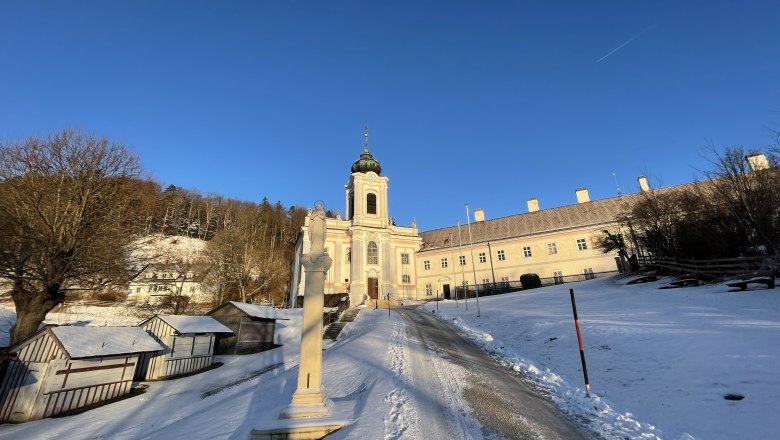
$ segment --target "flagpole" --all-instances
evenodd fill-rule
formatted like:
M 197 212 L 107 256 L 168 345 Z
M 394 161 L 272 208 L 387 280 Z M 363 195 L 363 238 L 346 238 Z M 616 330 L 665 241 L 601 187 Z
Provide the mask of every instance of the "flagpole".
M 466 214 L 467 218 L 468 229 L 470 248 L 471 257 L 473 274 L 474 278 L 474 282 L 476 294 L 477 306 L 477 317 L 480 317 L 479 294 L 478 290 L 479 290 L 477 282 L 475 266 L 473 256 L 473 245 L 471 232 L 470 227 L 470 221 L 469 208 L 468 203 L 465 203 Z
M 450 237 L 449 237 L 451 253 L 451 258 L 453 258 L 452 275 L 453 273 L 453 287 L 455 298 L 456 304 L 456 308 L 459 308 L 457 291 L 456 278 L 454 264 L 454 255 L 453 251 L 454 245 L 452 234 L 450 231 Z
M 464 296 L 465 308 L 467 312 L 468 310 L 468 306 L 467 297 L 468 299 L 467 291 L 465 288 L 465 278 L 463 266 L 461 266 L 462 278 L 462 285 L 464 289 Z M 458 220 L 457 224 L 458 228 L 459 242 L 459 255 L 462 255 L 462 244 L 460 228 L 460 221 Z M 454 260 L 453 263 L 454 265 Z

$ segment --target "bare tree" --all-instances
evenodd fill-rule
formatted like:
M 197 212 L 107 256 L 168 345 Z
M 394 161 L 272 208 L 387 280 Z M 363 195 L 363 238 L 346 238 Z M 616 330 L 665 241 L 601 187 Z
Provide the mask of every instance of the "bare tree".
M 712 186 L 718 199 L 741 225 L 754 248 L 764 247 L 769 254 L 780 255 L 780 173 L 777 168 L 777 158 L 770 154 L 766 163 L 756 162 L 751 166 L 746 149 L 742 147 L 726 147 L 723 154 L 710 145 L 711 160 L 714 170 L 705 174 L 712 179 Z
M 11 330 L 11 344 L 18 342 L 35 332 L 47 313 L 63 301 L 68 289 L 83 289 L 110 279 L 124 276 L 126 251 L 135 236 L 137 224 L 129 212 L 136 198 L 137 187 L 134 182 L 141 172 L 137 157 L 126 149 L 123 143 L 87 134 L 75 129 L 66 129 L 46 137 L 31 137 L 25 140 L 0 144 L 0 275 L 12 281 L 11 295 L 16 306 L 17 320 Z

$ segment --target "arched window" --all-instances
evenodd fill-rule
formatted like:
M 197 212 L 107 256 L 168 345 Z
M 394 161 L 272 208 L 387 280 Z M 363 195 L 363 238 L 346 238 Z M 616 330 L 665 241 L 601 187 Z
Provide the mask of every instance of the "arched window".
M 367 214 L 376 214 L 377 212 L 376 199 L 376 195 L 372 193 L 368 193 L 366 197 L 366 210 Z
M 405 274 L 403 275 L 402 276 L 402 283 L 405 284 L 410 284 L 410 275 L 406 274 Z
M 378 250 L 377 246 L 375 242 L 372 241 L 368 243 L 367 254 L 367 263 L 375 265 L 378 264 Z

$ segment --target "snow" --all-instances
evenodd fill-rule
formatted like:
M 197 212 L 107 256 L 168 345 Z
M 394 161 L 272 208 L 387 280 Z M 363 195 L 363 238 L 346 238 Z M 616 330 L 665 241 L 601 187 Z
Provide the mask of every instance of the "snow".
M 272 307 L 246 303 L 234 301 L 230 301 L 230 303 L 245 313 L 249 316 L 258 318 L 273 319 L 279 319 L 279 317 L 276 309 Z
M 133 253 L 133 257 L 140 260 L 157 262 L 176 261 L 183 261 L 192 263 L 198 260 L 202 257 L 208 242 L 199 239 L 183 236 L 166 236 L 159 234 L 153 234 L 142 238 L 137 241 L 134 246 L 136 248 Z
M 15 312 L 11 309 L 0 307 L 0 347 L 8 347 L 10 342 L 10 328 L 15 321 Z
M 160 319 L 172 327 L 181 334 L 194 333 L 232 333 L 234 332 L 210 316 L 171 315 L 155 315 Z
M 780 395 L 780 297 L 777 290 L 759 289 L 733 293 L 725 284 L 658 290 L 669 281 L 625 286 L 626 279 L 605 279 L 549 287 L 480 299 L 480 317 L 476 317 L 476 301 L 470 298 L 467 312 L 463 301 L 442 301 L 437 314 L 510 368 L 529 376 L 552 395 L 557 404 L 573 415 L 596 421 L 592 424 L 607 438 L 688 439 L 780 438 L 780 422 L 774 414 L 776 396 Z M 586 397 L 569 289 L 574 288 L 592 396 Z M 727 393 L 745 396 L 741 401 L 724 400 Z M 436 304 L 428 304 L 426 310 L 436 311 Z
M 723 284 L 660 290 L 665 281 L 626 286 L 627 279 L 612 278 L 554 286 L 479 299 L 481 317 L 476 316 L 476 301 L 448 301 L 422 306 L 443 319 L 506 365 L 534 381 L 560 408 L 609 439 L 727 440 L 737 438 L 780 439 L 780 421 L 774 414 L 780 389 L 780 294 L 763 288 L 733 293 Z M 272 426 L 289 403 L 297 382 L 301 310 L 278 310 L 279 316 L 290 320 L 276 323 L 276 342 L 285 346 L 253 355 L 219 357 L 223 366 L 189 377 L 148 383 L 147 393 L 72 416 L 13 425 L 0 425 L 0 439 L 27 438 L 81 439 L 86 438 L 139 439 L 143 438 L 246 439 L 252 429 Z M 462 396 L 467 374 L 431 350 L 425 360 L 406 335 L 406 325 L 396 313 L 366 308 L 345 328 L 336 343 L 324 341 L 324 389 L 333 403 L 331 418 L 349 422 L 328 439 L 423 439 L 437 420 L 431 413 L 427 385 L 437 383 L 453 413 L 446 423 L 461 423 L 462 438 L 482 438 L 479 424 L 472 420 L 456 420 L 455 412 L 470 413 L 467 402 Z M 568 289 L 574 287 L 591 387 L 591 397 L 586 397 Z M 741 394 L 745 399 L 737 401 L 723 399 L 726 394 Z M 87 315 L 73 320 L 90 321 Z
M 92 327 L 70 326 L 60 326 L 49 328 L 72 359 L 134 353 L 160 351 L 165 349 L 142 329 L 138 327 Z

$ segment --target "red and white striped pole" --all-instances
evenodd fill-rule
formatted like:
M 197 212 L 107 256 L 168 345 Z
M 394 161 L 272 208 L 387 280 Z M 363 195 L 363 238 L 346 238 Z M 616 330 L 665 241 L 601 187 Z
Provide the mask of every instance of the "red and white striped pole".
M 582 366 L 584 377 L 586 392 L 587 397 L 591 397 L 589 392 L 590 388 L 587 370 L 585 357 L 581 333 L 579 323 L 575 300 L 574 294 L 574 290 L 570 289 L 571 304 L 572 304 L 574 318 L 577 335 Z

